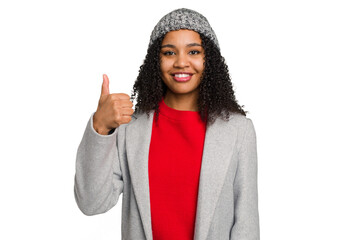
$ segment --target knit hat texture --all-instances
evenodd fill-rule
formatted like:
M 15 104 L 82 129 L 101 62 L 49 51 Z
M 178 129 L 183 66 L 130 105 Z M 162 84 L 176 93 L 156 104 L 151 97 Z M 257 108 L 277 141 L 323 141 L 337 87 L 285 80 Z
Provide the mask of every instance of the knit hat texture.
M 199 33 L 201 33 L 210 38 L 215 44 L 220 51 L 220 47 L 217 38 L 207 19 L 201 14 L 193 10 L 185 8 L 179 8 L 163 16 L 154 28 L 151 35 L 150 39 L 149 48 L 153 43 L 154 41 L 165 34 L 170 31 L 182 29 L 186 29 L 193 30 Z

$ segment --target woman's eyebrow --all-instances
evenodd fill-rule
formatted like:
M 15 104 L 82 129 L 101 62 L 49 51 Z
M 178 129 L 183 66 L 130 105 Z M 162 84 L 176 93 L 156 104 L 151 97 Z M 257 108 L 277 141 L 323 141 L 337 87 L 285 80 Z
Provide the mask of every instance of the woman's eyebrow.
M 191 44 L 187 44 L 186 47 L 199 46 L 203 46 L 201 44 L 197 43 L 189 43 Z M 171 48 L 177 48 L 173 45 L 171 44 L 167 44 L 160 47 L 163 48 L 168 47 Z

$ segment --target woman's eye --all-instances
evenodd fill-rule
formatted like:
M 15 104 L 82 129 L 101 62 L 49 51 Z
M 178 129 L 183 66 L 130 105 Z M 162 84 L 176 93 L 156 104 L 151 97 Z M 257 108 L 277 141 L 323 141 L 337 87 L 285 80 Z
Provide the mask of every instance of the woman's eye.
M 175 52 L 170 51 L 167 51 L 163 53 L 165 54 L 163 55 L 173 55 L 171 54 Z
M 192 53 L 199 54 L 200 52 L 201 51 L 193 50 L 189 52 Z

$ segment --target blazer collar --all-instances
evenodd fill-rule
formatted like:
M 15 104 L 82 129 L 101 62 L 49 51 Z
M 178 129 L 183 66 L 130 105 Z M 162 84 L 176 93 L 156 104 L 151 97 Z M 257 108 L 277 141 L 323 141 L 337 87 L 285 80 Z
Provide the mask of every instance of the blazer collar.
M 208 234 L 213 214 L 225 179 L 228 168 L 235 146 L 237 132 L 235 127 L 218 118 L 213 124 L 207 127 L 205 137 L 199 184 L 197 207 L 195 226 L 194 240 L 205 240 Z M 147 240 L 152 240 L 152 234 L 149 185 L 148 176 L 148 156 L 151 137 L 154 110 L 152 110 L 148 118 L 145 113 L 137 115 L 133 114 L 136 119 L 133 124 L 129 124 L 126 130 L 126 147 L 129 170 L 135 196 L 138 206 Z M 234 116 L 230 114 L 230 119 Z

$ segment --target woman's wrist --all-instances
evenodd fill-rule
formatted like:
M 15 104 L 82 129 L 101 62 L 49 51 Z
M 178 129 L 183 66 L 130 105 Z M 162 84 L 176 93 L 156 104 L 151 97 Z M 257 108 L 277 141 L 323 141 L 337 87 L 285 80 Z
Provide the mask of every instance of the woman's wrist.
M 97 119 L 95 115 L 97 114 L 95 113 L 93 117 L 93 127 L 96 132 L 102 135 L 108 135 L 109 131 L 110 131 L 112 130 L 102 125 Z

